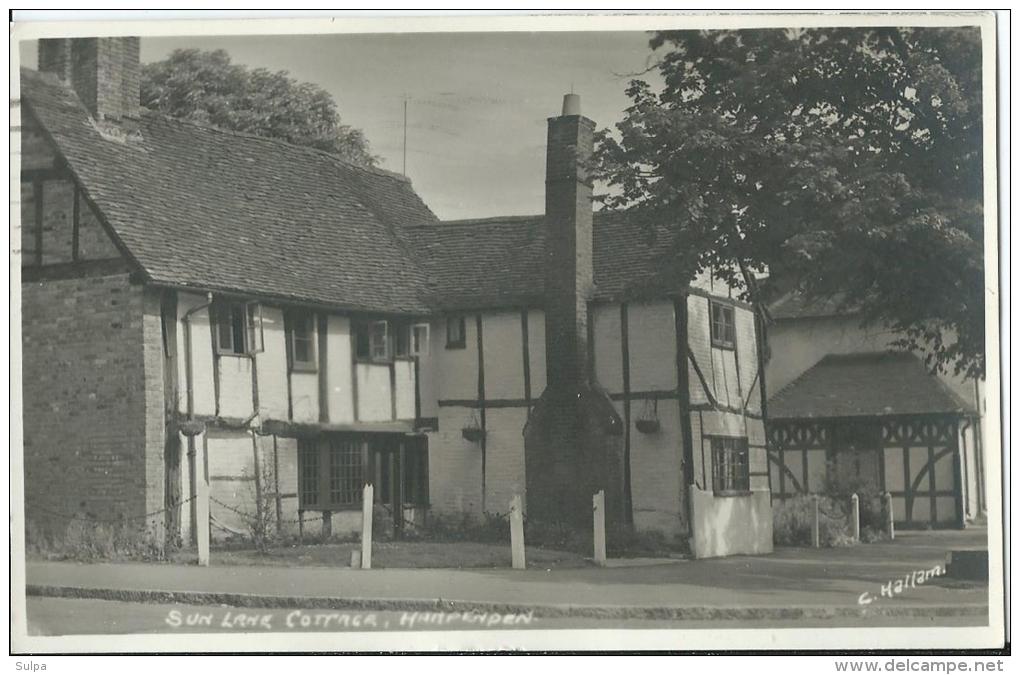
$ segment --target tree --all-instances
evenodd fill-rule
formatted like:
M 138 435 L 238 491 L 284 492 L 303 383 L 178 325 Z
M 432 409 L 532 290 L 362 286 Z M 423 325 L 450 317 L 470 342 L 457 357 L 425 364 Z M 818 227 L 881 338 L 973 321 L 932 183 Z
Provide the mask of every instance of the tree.
M 233 64 L 225 50 L 203 51 L 192 49 L 177 49 L 164 61 L 146 64 L 142 69 L 141 98 L 144 106 L 170 116 L 261 136 L 279 138 L 298 145 L 309 146 L 335 153 L 350 161 L 362 165 L 374 165 L 376 161 L 362 132 L 341 123 L 336 103 L 329 93 L 317 85 L 297 82 L 284 71 L 274 72 Z
M 676 262 L 691 276 L 708 267 L 756 301 L 763 300 L 753 281 L 754 271 L 766 268 L 794 282 L 810 299 L 835 298 L 843 309 L 858 311 L 864 325 L 881 324 L 901 333 L 900 347 L 921 350 L 932 370 L 984 374 L 984 310 L 981 43 L 977 28 L 834 28 L 830 29 L 660 32 L 650 40 L 664 84 L 659 92 L 638 78 L 626 90 L 632 102 L 614 133 L 602 130 L 596 155 L 596 174 L 612 188 L 604 198 L 608 207 L 629 209 L 642 223 L 669 226 Z

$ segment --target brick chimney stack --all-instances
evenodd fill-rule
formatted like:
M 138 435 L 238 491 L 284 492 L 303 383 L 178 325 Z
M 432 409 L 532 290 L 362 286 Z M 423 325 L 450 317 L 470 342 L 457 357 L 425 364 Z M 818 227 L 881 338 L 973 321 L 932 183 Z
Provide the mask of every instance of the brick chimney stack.
M 588 172 L 593 154 L 595 122 L 581 115 L 579 96 L 570 93 L 564 97 L 562 115 L 548 119 L 545 226 L 546 230 L 545 279 L 546 387 L 525 424 L 526 506 L 528 517 L 540 522 L 557 522 L 590 529 L 592 495 L 599 490 L 606 490 L 607 518 L 613 524 L 629 522 L 629 509 L 624 478 L 623 425 L 607 393 L 600 387 L 589 370 L 588 307 L 594 291 L 592 183 Z
M 567 93 L 564 97 L 562 116 L 548 118 L 545 210 L 546 244 L 545 276 L 547 381 L 550 385 L 573 387 L 586 386 L 588 349 L 587 339 L 588 305 L 593 289 L 592 184 L 588 174 L 594 146 L 595 122 L 581 115 L 579 95 Z
M 56 38 L 40 40 L 38 66 L 40 71 L 53 73 L 70 84 L 86 107 L 97 120 L 120 121 L 124 119 L 138 120 L 140 105 L 140 49 L 138 37 Z

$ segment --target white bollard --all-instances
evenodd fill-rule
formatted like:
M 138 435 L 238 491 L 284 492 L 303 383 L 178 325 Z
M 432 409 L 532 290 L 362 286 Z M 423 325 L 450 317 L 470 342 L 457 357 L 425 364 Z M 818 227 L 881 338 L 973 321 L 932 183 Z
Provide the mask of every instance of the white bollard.
M 854 541 L 859 543 L 860 539 L 860 516 L 859 497 L 855 492 L 851 497 L 851 510 L 850 514 L 851 526 L 851 534 Z
M 817 495 L 813 495 L 813 508 L 812 537 L 812 546 L 816 548 L 820 548 L 820 526 L 819 499 Z
M 892 496 L 890 492 L 885 492 L 884 498 L 887 516 L 887 527 L 890 540 L 894 539 L 895 537 L 894 516 L 893 511 Z
M 606 549 L 605 510 L 605 494 L 603 489 L 593 495 L 593 523 L 594 559 L 596 564 L 604 566 L 607 558 Z
M 514 495 L 510 502 L 510 523 L 512 566 L 515 569 L 525 569 L 526 565 L 522 505 L 520 495 Z
M 196 544 L 199 566 L 209 566 L 210 558 L 210 489 L 207 472 L 207 442 L 203 436 L 203 442 L 196 449 L 195 474 L 196 538 Z
M 362 538 L 361 569 L 371 569 L 372 547 L 372 522 L 374 498 L 374 488 L 371 483 L 367 483 L 364 487 L 363 492 L 363 505 Z

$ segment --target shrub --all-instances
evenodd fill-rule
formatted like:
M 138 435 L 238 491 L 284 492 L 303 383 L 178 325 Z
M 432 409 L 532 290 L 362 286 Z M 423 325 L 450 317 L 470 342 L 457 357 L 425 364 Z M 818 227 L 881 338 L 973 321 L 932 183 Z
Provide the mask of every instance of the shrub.
M 812 535 L 815 501 L 815 495 L 799 495 L 773 505 L 773 535 L 775 544 L 795 546 L 810 546 L 812 542 Z M 820 545 L 826 547 L 845 546 L 853 543 L 850 533 L 848 517 L 848 508 L 838 501 L 829 497 L 819 496 L 819 533 Z
M 101 522 L 89 519 L 83 514 L 77 514 L 62 527 L 56 521 L 26 520 L 26 548 L 29 553 L 50 559 L 90 562 L 109 560 L 165 560 L 167 551 L 158 522 Z

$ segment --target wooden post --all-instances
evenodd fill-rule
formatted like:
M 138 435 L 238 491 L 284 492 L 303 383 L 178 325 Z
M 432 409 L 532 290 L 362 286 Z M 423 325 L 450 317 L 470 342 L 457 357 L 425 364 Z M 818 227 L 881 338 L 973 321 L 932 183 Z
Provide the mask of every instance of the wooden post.
M 362 547 L 362 569 L 371 569 L 372 545 L 372 522 L 374 498 L 374 488 L 371 483 L 367 483 L 364 487 L 363 492 L 363 498 Z
M 812 540 L 812 546 L 816 548 L 820 547 L 820 526 L 819 499 L 817 495 L 813 495 L 813 501 Z
M 361 569 L 361 552 L 357 549 L 351 550 L 350 567 L 353 569 Z
M 510 523 L 512 566 L 515 569 L 526 569 L 523 517 L 521 499 L 520 495 L 514 495 L 510 502 Z
M 321 522 L 320 538 L 325 542 L 332 536 L 332 511 L 322 511 L 321 514 L 322 519 Z
M 890 540 L 895 539 L 894 515 L 893 510 L 892 497 L 891 493 L 887 492 L 884 495 L 885 506 L 887 521 L 887 529 Z
M 855 493 L 851 495 L 851 505 L 850 516 L 851 534 L 854 541 L 859 543 L 860 539 L 860 517 L 859 496 Z
M 605 493 L 603 489 L 593 495 L 593 521 L 594 561 L 601 566 L 605 566 L 607 557 L 606 550 L 605 511 Z
M 299 508 L 298 515 L 299 543 L 304 544 L 304 510 Z
M 210 494 L 208 478 L 207 453 L 207 438 L 203 434 L 203 442 L 196 449 L 195 474 L 196 530 L 196 545 L 198 556 L 198 566 L 209 566 L 210 544 L 210 505 L 209 500 Z

